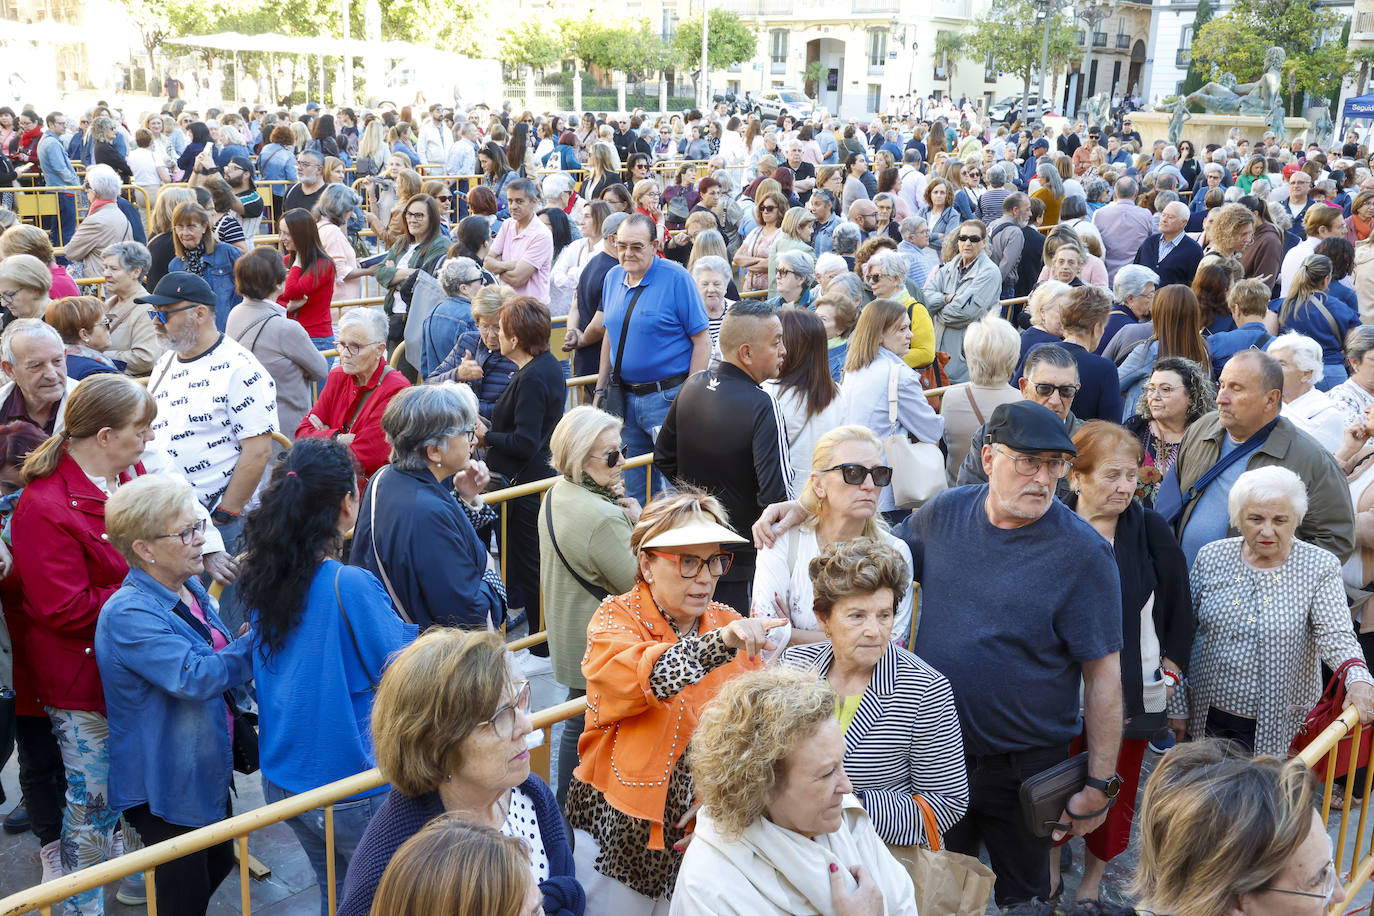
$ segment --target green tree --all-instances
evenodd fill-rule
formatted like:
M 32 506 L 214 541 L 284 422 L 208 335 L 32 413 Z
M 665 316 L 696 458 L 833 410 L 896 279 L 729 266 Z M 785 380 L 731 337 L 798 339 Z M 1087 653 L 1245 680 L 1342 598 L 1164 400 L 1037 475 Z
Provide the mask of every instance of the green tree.
M 532 20 L 525 20 L 520 27 L 507 30 L 500 39 L 500 60 L 514 70 L 521 71 L 528 67 L 541 72 L 563 59 L 565 49 L 561 40 L 556 36 L 550 36 Z
M 740 20 L 736 12 L 713 8 L 709 13 L 708 64 L 712 70 L 723 70 L 733 65 L 753 59 L 757 52 L 757 38 L 755 32 Z M 675 59 L 694 72 L 700 68 L 701 36 L 701 19 L 697 18 L 679 23 L 670 43 Z
M 1263 73 L 1263 51 L 1270 46 L 1282 47 L 1286 53 L 1284 83 L 1289 89 L 1289 111 L 1294 110 L 1297 100 L 1291 97 L 1299 90 L 1324 99 L 1339 91 L 1340 82 L 1351 66 L 1350 56 L 1340 41 L 1321 43 L 1323 35 L 1341 29 L 1343 17 L 1333 10 L 1318 6 L 1313 0 L 1237 0 L 1236 5 L 1225 15 L 1212 20 L 1200 29 L 1193 42 L 1193 58 L 1215 75 L 1229 71 L 1241 82 L 1251 82 Z
M 934 51 L 935 55 L 939 57 L 947 75 L 947 79 L 952 86 L 952 77 L 957 74 L 957 60 L 967 51 L 968 39 L 962 32 L 942 31 L 937 32 Z
M 130 22 L 134 23 L 139 32 L 141 44 L 148 58 L 148 68 L 146 76 L 146 90 L 155 95 L 160 93 L 157 67 L 154 55 L 164 39 L 169 36 L 169 22 L 166 13 L 166 6 L 158 0 L 124 0 L 124 5 Z
M 1194 55 L 1190 60 L 1181 92 L 1185 95 L 1195 91 L 1200 88 L 1208 81 L 1205 75 L 1204 68 Z M 1213 16 L 1213 10 L 1209 0 L 1199 0 L 1193 23 L 1192 32 L 1195 40 Z
M 977 58 L 987 58 L 989 54 L 998 68 L 1021 77 L 1023 82 L 1022 115 L 1025 111 L 1024 96 L 1029 95 L 1032 74 L 1040 65 L 1043 36 L 1043 24 L 1037 23 L 1035 10 L 1029 0 L 993 0 L 989 10 L 975 21 L 973 29 L 966 34 L 966 46 Z M 1061 16 L 1056 14 L 1050 22 L 1049 60 L 1061 62 L 1070 59 L 1079 52 L 1076 30 Z
M 604 71 L 621 70 L 632 82 L 642 82 L 649 74 L 661 71 L 673 65 L 673 52 L 658 34 L 651 29 L 647 20 L 640 20 L 637 24 L 613 26 L 603 24 L 589 16 L 581 20 L 564 20 L 559 23 L 559 30 L 564 36 L 566 52 L 587 67 Z

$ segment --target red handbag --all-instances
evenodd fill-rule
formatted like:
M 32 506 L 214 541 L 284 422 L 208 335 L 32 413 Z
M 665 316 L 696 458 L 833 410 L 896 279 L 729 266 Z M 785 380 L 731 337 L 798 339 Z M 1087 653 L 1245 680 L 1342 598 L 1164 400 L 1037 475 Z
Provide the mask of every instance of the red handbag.
M 1295 756 L 1328 726 L 1341 715 L 1346 699 L 1345 676 L 1352 667 L 1367 667 L 1361 659 L 1350 659 L 1341 664 L 1327 684 L 1320 698 L 1308 715 L 1290 745 L 1289 754 Z M 1335 775 L 1342 778 L 1367 764 L 1374 739 L 1374 727 L 1362 729 L 1360 744 L 1355 754 L 1355 763 L 1351 767 L 1350 760 L 1354 737 L 1352 733 L 1341 739 L 1331 751 L 1313 766 L 1313 771 L 1324 778 L 1331 754 L 1336 756 Z

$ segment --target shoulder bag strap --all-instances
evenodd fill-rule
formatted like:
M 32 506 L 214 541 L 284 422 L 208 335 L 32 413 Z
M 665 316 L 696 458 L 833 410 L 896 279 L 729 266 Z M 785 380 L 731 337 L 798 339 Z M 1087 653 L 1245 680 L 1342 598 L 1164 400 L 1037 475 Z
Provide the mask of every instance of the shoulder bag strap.
M 1262 446 L 1272 432 L 1277 422 L 1276 418 L 1250 438 L 1236 447 L 1231 453 L 1220 459 L 1193 484 L 1183 496 L 1180 513 L 1229 467 L 1236 462 L 1244 458 Z
M 178 358 L 173 354 L 155 381 L 149 386 L 148 390 L 150 394 L 154 394 L 167 373 L 170 369 L 171 365 L 175 363 Z
M 644 289 L 643 285 L 639 285 L 635 290 L 630 299 L 622 326 L 617 347 L 615 359 L 611 374 L 610 382 L 619 383 L 620 379 L 620 373 L 629 324 L 637 302 Z
M 561 563 L 566 570 L 578 583 L 582 588 L 599 601 L 604 600 L 610 593 L 590 583 L 573 569 L 558 545 L 554 528 L 554 522 L 551 510 L 552 494 L 552 489 L 546 492 L 544 503 L 545 520 L 550 542 Z
M 381 477 L 390 468 L 384 468 L 374 478 L 371 485 L 372 489 L 370 500 L 370 536 L 374 559 L 388 593 L 400 617 L 407 623 L 414 623 L 395 591 L 379 555 L 376 543 L 376 518 L 375 514 L 377 495 Z
M 391 366 L 386 365 L 376 385 L 372 388 L 365 391 L 359 400 L 351 416 L 341 428 L 341 433 L 348 433 L 358 418 L 364 406 L 373 393 L 379 389 L 383 381 L 391 370 Z
M 891 366 L 889 373 L 887 390 L 888 400 L 888 420 L 890 424 L 897 424 L 898 418 L 898 385 L 899 369 L 895 366 Z
M 1308 302 L 1319 311 L 1328 323 L 1334 338 L 1339 342 L 1343 342 L 1343 337 L 1340 332 L 1336 321 L 1331 313 L 1326 307 L 1319 297 L 1314 296 Z
M 371 689 L 375 694 L 378 684 L 368 669 L 353 628 L 341 598 L 339 582 L 343 566 L 339 565 L 334 582 L 334 588 L 337 605 L 348 632 L 355 651 L 361 663 Z
M 255 328 L 259 329 L 257 335 L 255 335 L 252 344 L 247 345 L 248 351 L 255 353 L 255 346 L 263 330 L 262 326 L 274 316 L 274 312 L 269 314 L 257 320 L 243 330 L 238 338 L 234 338 L 237 342 L 242 342 L 245 337 Z
M 985 425 L 986 421 L 975 400 L 972 394 L 971 385 L 965 386 L 964 391 L 971 408 L 980 425 Z

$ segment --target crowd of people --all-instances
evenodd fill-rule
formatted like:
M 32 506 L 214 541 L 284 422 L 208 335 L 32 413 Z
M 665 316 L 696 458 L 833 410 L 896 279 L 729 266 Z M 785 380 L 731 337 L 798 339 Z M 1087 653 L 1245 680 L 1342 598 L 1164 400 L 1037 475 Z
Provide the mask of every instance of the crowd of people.
M 0 109 L 0 151 L 62 191 L 41 226 L 0 217 L 0 605 L 13 647 L 14 733 L 23 798 L 4 825 L 37 836 L 45 881 L 225 818 L 236 773 L 257 773 L 273 802 L 378 766 L 386 784 L 335 804 L 288 819 L 327 903 L 331 867 L 342 914 L 915 914 L 921 889 L 892 851 L 920 845 L 988 856 L 998 905 L 1019 913 L 1064 894 L 1055 845 L 1083 837 L 1085 901 L 1139 828 L 1141 911 L 1219 916 L 1341 901 L 1309 775 L 1282 762 L 1332 671 L 1363 721 L 1374 719 L 1374 476 L 1374 182 L 1367 148 L 1230 136 L 1224 145 L 1144 143 L 1131 122 L 998 125 L 955 107 L 846 123 L 834 118 L 487 111 L 190 109 L 180 100 L 134 125 L 104 105 L 78 119 Z M 500 634 L 523 623 L 548 637 L 530 651 L 586 713 L 555 728 L 550 782 L 531 771 L 531 686 Z M 158 911 L 202 915 L 234 861 L 227 842 L 157 866 Z M 1028 823 L 1017 799 L 1022 783 L 1080 753 L 1088 773 L 1050 823 Z M 103 913 L 99 887 L 65 901 L 68 913 Z M 509 499 L 499 517 L 484 493 L 553 480 Z M 140 874 L 120 883 L 120 901 L 146 898 Z M 1138 801 L 1147 755 L 1163 755 Z

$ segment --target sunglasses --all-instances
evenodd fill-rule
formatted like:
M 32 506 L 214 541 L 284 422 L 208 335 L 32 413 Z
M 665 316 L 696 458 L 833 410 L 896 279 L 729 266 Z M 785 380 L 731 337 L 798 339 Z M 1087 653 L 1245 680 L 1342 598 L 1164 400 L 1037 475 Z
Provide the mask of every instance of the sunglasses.
M 606 453 L 602 459 L 610 469 L 619 465 L 624 459 L 628 457 L 625 445 L 618 449 L 614 449 Z
M 147 310 L 149 317 L 160 323 L 165 324 L 169 315 L 184 311 L 198 307 L 198 304 L 193 304 L 170 309 L 162 308 L 151 309 Z
M 965 235 L 961 234 L 956 237 L 959 242 L 980 243 L 983 241 L 983 236 L 979 235 Z
M 871 467 L 856 463 L 845 463 L 824 469 L 824 472 L 839 471 L 845 483 L 855 487 L 861 485 L 866 477 L 870 475 L 876 487 L 884 487 L 890 484 L 893 472 L 891 467 L 880 465 Z
M 1081 386 L 1074 384 L 1056 386 L 1048 383 L 1032 383 L 1032 386 L 1040 397 L 1044 398 L 1048 398 L 1057 392 L 1060 397 L 1065 400 L 1072 400 L 1076 395 Z

